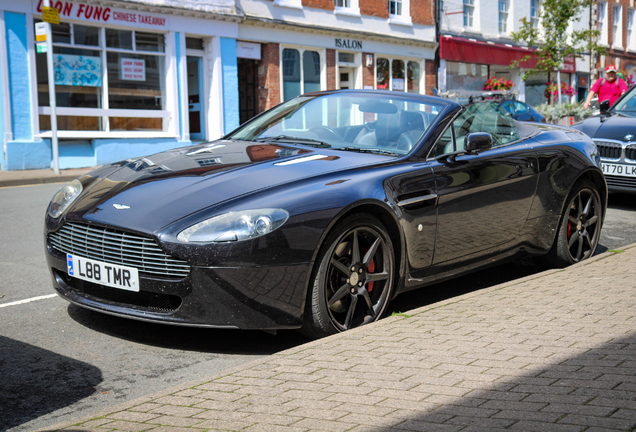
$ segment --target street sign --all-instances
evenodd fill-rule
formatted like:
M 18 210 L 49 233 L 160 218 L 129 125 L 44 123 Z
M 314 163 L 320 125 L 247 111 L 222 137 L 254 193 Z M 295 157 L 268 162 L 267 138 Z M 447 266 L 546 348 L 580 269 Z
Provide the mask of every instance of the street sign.
M 42 9 L 42 17 L 44 22 L 47 22 L 53 24 L 60 24 L 59 14 L 59 10 L 55 8 L 51 7 L 47 7 L 43 6 Z
M 35 38 L 36 42 L 46 42 L 47 39 L 46 34 L 46 23 L 42 22 L 40 22 L 35 24 Z

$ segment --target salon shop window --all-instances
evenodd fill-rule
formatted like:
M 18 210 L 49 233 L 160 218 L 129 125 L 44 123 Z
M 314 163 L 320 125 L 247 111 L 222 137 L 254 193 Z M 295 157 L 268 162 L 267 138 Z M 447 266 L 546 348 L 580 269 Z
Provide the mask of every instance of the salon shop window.
M 306 93 L 322 90 L 322 77 L 323 73 L 322 60 L 322 51 L 298 48 L 284 48 L 281 55 L 282 63 L 283 101 L 287 100 Z
M 65 23 L 52 26 L 52 38 L 58 131 L 122 132 L 127 131 L 163 132 L 169 116 L 165 106 L 166 82 L 166 72 L 165 43 L 163 34 L 134 30 L 125 30 Z M 47 63 L 47 53 L 36 53 L 36 60 L 40 130 L 51 130 Z
M 378 56 L 376 59 L 376 89 L 380 89 L 406 92 L 413 93 L 421 93 L 422 66 L 420 62 L 403 59 L 398 59 Z

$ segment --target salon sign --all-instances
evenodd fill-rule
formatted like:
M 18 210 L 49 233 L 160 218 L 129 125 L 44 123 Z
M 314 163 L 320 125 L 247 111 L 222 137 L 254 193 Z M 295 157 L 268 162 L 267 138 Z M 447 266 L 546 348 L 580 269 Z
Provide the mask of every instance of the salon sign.
M 50 0 L 50 6 L 54 8 L 58 9 L 60 19 L 75 20 L 98 23 L 149 29 L 168 30 L 168 18 L 158 15 L 144 12 L 113 8 L 109 6 L 57 0 Z M 33 0 L 34 14 L 42 14 L 43 10 L 43 0 Z

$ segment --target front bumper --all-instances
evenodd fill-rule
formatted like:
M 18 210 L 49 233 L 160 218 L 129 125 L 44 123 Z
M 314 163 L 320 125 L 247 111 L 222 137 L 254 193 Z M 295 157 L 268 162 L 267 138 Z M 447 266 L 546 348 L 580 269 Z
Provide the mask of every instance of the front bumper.
M 140 320 L 187 326 L 270 330 L 277 329 L 299 328 L 302 323 L 302 314 L 310 269 L 310 263 L 297 264 L 285 266 L 255 267 L 192 267 L 187 277 L 180 280 L 161 278 L 140 273 L 140 292 L 133 292 L 102 286 L 71 277 L 66 272 L 66 256 L 46 243 L 46 256 L 54 287 L 61 297 L 74 304 L 108 314 Z

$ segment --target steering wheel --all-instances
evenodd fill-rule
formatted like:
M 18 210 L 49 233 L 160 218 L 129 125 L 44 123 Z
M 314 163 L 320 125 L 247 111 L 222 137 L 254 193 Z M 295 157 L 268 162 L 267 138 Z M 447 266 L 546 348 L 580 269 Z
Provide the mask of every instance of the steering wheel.
M 320 126 L 315 126 L 309 129 L 309 132 L 315 133 L 319 138 L 324 139 L 330 139 L 343 140 L 339 133 L 327 126 L 319 125 Z

